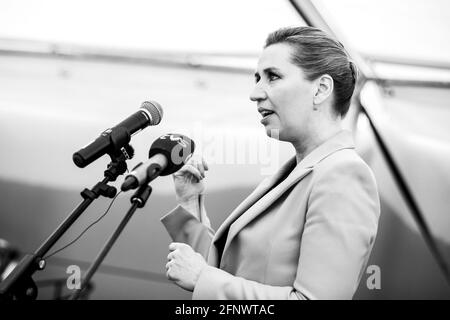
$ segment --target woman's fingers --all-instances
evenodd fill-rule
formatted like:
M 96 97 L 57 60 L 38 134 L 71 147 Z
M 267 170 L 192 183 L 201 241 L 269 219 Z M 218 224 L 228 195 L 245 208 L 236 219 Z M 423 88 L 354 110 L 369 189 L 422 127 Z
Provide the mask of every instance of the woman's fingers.
M 197 169 L 204 178 L 205 176 L 205 171 L 207 171 L 209 169 L 207 164 L 204 158 L 199 155 L 195 155 L 191 157 L 187 163 L 187 165 L 191 165 Z
M 167 257 L 168 262 L 169 261 L 172 260 L 175 256 L 174 251 L 173 251 L 169 253 Z
M 197 169 L 200 173 L 203 179 L 205 176 L 205 170 L 203 166 L 204 165 L 197 164 L 196 167 Z
M 201 156 L 197 155 L 193 155 L 182 168 L 173 174 L 173 176 L 176 182 L 180 182 L 180 178 L 184 178 L 184 183 L 192 183 L 196 184 L 205 178 L 205 171 L 208 170 L 208 166 L 205 161 Z
M 203 166 L 206 171 L 209 170 L 208 164 L 207 163 L 205 159 L 203 158 L 202 157 L 202 162 Z
M 199 180 L 202 180 L 203 178 L 203 177 L 200 171 L 195 167 L 189 164 L 183 166 L 183 168 L 178 171 L 180 172 L 175 173 L 175 176 L 192 176 Z

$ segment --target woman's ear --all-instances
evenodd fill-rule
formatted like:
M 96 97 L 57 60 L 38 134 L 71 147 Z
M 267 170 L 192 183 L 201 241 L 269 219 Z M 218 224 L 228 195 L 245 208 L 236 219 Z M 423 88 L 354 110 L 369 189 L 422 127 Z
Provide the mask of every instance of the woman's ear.
M 333 78 L 327 74 L 324 74 L 317 79 L 316 82 L 317 85 L 315 94 L 313 98 L 313 105 L 317 105 L 321 104 L 330 97 L 331 97 L 333 91 L 334 85 Z

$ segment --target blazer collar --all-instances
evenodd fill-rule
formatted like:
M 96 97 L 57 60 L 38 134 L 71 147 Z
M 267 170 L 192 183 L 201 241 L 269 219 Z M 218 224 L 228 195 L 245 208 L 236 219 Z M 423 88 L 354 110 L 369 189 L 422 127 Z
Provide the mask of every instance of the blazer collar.
M 300 165 L 306 167 L 312 167 L 331 154 L 339 150 L 344 149 L 354 149 L 355 145 L 353 139 L 352 132 L 347 130 L 341 130 L 336 134 L 328 139 L 307 155 L 299 164 Z
M 214 236 L 213 243 L 217 245 L 219 251 L 225 252 L 230 243 L 238 232 L 265 210 L 286 191 L 313 170 L 314 165 L 331 154 L 341 149 L 354 148 L 354 144 L 351 131 L 343 130 L 338 133 L 321 144 L 297 164 L 295 156 L 288 160 L 274 175 L 263 180 L 253 192 L 228 216 L 219 228 Z M 227 229 L 228 233 L 223 249 L 218 245 L 218 241 L 222 236 L 226 236 Z

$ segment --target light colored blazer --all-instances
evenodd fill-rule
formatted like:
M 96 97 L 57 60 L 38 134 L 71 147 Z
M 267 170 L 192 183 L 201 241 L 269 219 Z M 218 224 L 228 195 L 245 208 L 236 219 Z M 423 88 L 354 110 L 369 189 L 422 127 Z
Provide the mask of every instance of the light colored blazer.
M 355 151 L 351 132 L 343 130 L 319 146 L 297 164 L 295 157 L 289 161 L 274 175 L 262 181 L 258 186 L 226 219 L 215 233 L 210 227 L 208 218 L 198 219 L 180 205 L 160 219 L 174 241 L 187 243 L 208 260 L 208 266 L 204 268 L 193 291 L 193 299 L 352 299 L 364 272 L 376 236 L 380 211 L 379 198 L 373 173 Z

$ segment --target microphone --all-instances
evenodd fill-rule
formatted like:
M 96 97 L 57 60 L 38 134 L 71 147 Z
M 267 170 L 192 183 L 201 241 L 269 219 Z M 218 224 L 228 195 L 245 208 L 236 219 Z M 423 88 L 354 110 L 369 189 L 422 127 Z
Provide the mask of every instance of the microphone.
M 159 124 L 163 115 L 162 107 L 156 101 L 146 101 L 141 104 L 140 109 L 126 119 L 115 126 L 106 130 L 94 141 L 77 152 L 73 154 L 73 161 L 78 167 L 83 168 L 96 160 L 105 154 L 111 154 L 116 152 L 127 146 L 127 145 L 130 140 L 132 135 L 147 127 Z M 126 154 L 126 148 L 123 152 L 129 160 L 132 156 Z
M 135 189 L 140 186 L 147 183 L 147 184 L 159 176 L 164 176 L 169 175 L 177 171 L 183 166 L 190 155 L 194 152 L 195 146 L 195 142 L 183 135 L 179 134 L 166 134 L 154 141 L 149 150 L 149 158 L 147 161 L 139 163 L 126 177 L 121 187 L 121 191 L 127 191 L 131 189 Z

